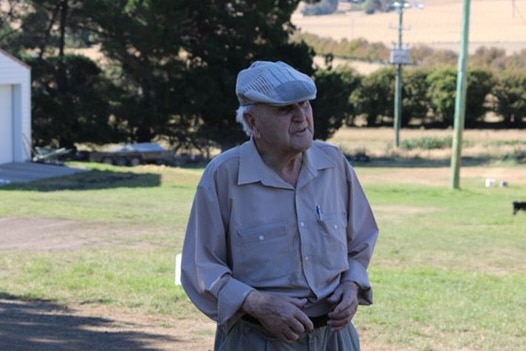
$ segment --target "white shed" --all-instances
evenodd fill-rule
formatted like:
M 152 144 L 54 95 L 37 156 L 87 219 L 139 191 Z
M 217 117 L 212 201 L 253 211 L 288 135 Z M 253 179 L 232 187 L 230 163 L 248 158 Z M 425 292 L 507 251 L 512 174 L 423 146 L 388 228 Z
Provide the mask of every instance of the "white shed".
M 0 164 L 16 162 L 25 162 L 31 160 L 31 70 L 29 66 L 1 49 L 0 50 Z

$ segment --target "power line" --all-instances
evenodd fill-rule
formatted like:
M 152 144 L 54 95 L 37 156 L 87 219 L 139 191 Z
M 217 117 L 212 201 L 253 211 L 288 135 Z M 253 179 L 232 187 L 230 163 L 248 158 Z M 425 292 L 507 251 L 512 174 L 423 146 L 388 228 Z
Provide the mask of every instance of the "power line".
M 515 4 L 515 0 L 513 0 L 513 17 L 515 17 L 515 14 L 518 14 L 523 24 L 526 25 L 526 20 L 524 16 L 522 15 L 521 11 L 517 8 Z

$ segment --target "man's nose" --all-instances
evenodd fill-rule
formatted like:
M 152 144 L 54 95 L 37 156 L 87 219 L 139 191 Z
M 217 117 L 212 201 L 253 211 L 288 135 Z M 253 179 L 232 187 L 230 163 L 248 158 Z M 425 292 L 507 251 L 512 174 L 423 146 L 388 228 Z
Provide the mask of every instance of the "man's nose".
M 296 104 L 294 105 L 293 116 L 293 120 L 296 121 L 300 121 L 300 122 L 306 119 L 306 111 L 300 104 Z

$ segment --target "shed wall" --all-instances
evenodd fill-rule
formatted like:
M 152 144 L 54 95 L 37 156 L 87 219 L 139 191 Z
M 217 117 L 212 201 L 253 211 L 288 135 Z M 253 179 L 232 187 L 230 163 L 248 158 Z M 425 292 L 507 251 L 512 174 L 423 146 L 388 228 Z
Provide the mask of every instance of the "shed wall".
M 30 143 L 31 137 L 31 82 L 30 69 L 28 66 L 0 50 L 0 137 L 3 139 L 0 142 L 0 163 L 17 162 L 23 162 L 31 160 L 31 147 Z

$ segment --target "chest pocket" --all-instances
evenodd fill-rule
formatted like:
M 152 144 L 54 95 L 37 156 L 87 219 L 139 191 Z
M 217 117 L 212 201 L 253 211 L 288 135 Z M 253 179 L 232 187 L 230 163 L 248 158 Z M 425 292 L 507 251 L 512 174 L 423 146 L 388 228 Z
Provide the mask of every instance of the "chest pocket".
M 293 265 L 291 260 L 293 260 L 291 247 L 292 245 L 292 234 L 288 231 L 286 222 L 279 222 L 256 227 L 240 229 L 237 233 L 237 243 L 235 248 L 238 253 L 238 260 L 234 260 L 233 274 L 239 279 L 253 286 L 279 286 L 284 284 L 292 269 Z
M 318 259 L 319 264 L 323 265 L 328 271 L 335 272 L 340 272 L 348 269 L 348 261 L 347 228 L 347 224 L 345 220 L 345 213 L 326 213 L 324 217 L 323 221 L 317 221 L 316 225 L 317 225 L 322 236 L 316 236 L 317 240 L 314 244 L 320 255 Z

